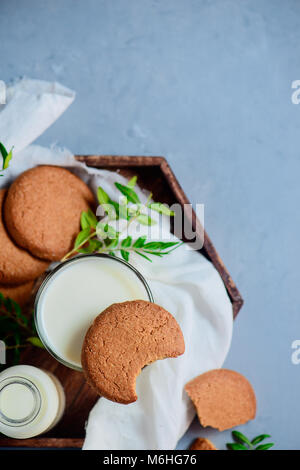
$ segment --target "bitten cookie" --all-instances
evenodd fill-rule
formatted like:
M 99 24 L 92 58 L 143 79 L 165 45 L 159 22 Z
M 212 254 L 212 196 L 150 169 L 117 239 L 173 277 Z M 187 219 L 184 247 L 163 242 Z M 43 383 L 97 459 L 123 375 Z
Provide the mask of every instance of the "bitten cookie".
M 0 270 L 0 284 L 5 285 L 15 285 L 27 282 L 27 281 L 35 279 L 45 271 L 49 263 L 33 257 L 31 254 L 15 245 L 9 236 L 3 223 L 2 214 L 3 205 L 6 194 L 6 190 L 0 190 Z
M 157 360 L 172 357 L 176 357 L 184 353 L 185 349 L 183 334 L 176 320 L 168 311 L 153 303 L 141 300 L 113 304 L 97 316 L 86 335 L 82 350 L 82 367 L 88 383 L 101 395 L 112 401 L 125 404 L 131 403 L 137 400 L 135 386 L 137 377 L 143 367 Z
M 203 427 L 210 426 L 221 431 L 240 425 L 254 418 L 256 414 L 256 399 L 254 391 L 248 380 L 242 375 L 234 371 L 226 369 L 216 369 L 207 372 L 193 379 L 185 385 L 185 389 L 195 406 L 200 423 Z
M 93 194 L 83 181 L 64 168 L 53 166 L 38 166 L 23 173 L 14 181 L 8 192 L 4 209 L 5 222 L 9 233 L 16 243 L 41 259 L 53 260 L 60 260 L 66 253 L 72 249 L 74 241 L 80 229 L 80 216 L 82 211 L 87 210 L 94 201 Z
M 203 438 L 197 438 L 193 443 L 190 448 L 190 450 L 217 450 L 217 449 L 214 445 L 209 439 Z
M 15 301 L 16 302 L 21 306 L 25 305 L 29 300 L 31 296 L 34 283 L 34 281 L 29 281 L 29 282 L 15 286 L 4 286 L 0 284 L 0 293 L 1 293 L 5 296 L 3 297 L 8 297 Z

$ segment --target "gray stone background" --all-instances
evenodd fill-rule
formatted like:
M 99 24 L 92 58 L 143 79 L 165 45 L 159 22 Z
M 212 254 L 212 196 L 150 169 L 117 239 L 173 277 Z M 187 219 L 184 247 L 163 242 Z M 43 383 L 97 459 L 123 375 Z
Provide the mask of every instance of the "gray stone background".
M 59 81 L 77 92 L 76 102 L 37 142 L 44 145 L 55 143 L 68 147 L 76 153 L 102 153 L 165 155 L 191 201 L 204 203 L 206 208 L 206 228 L 245 299 L 245 305 L 235 323 L 232 346 L 225 366 L 243 372 L 255 386 L 258 402 L 258 412 L 256 420 L 239 428 L 251 437 L 260 433 L 270 433 L 278 449 L 300 449 L 300 439 L 298 430 L 299 408 L 300 367 L 291 363 L 291 342 L 300 337 L 299 310 L 299 151 L 300 107 L 291 103 L 291 82 L 300 78 L 300 2 L 296 0 L 87 0 L 83 1 L 69 0 L 0 0 L 0 79 L 7 81 L 22 76 Z M 222 449 L 230 438 L 230 432 L 202 431 L 195 420 L 189 432 L 179 443 L 179 448 L 186 448 L 194 436 L 207 435 Z

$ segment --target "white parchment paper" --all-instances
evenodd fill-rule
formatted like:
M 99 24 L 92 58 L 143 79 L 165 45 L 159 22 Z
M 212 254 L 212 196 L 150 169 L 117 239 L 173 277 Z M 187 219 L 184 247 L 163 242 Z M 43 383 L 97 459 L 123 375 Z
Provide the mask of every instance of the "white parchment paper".
M 165 258 L 157 258 L 151 263 L 139 258 L 131 257 L 132 262 L 148 281 L 156 302 L 171 312 L 180 324 L 185 338 L 186 352 L 180 358 L 158 361 L 144 368 L 137 380 L 138 401 L 129 405 L 120 405 L 100 398 L 90 413 L 86 429 L 85 449 L 123 450 L 128 449 L 174 449 L 177 443 L 189 426 L 195 414 L 194 407 L 184 391 L 184 384 L 197 375 L 210 369 L 221 367 L 227 354 L 231 340 L 233 319 L 231 304 L 221 278 L 211 263 L 201 255 L 182 246 Z M 94 191 L 100 184 L 112 198 L 117 198 L 114 181 L 124 182 L 123 177 L 116 173 L 89 168 L 75 160 L 71 152 L 66 149 L 46 148 L 30 144 L 56 120 L 72 102 L 75 96 L 74 92 L 58 84 L 26 79 L 18 82 L 8 90 L 8 104 L 4 107 L 0 107 L 0 140 L 9 148 L 14 145 L 14 156 L 9 169 L 0 180 L 0 187 L 8 187 L 12 180 L 24 170 L 39 164 L 56 164 L 69 168 L 85 180 Z M 145 201 L 146 195 L 139 191 L 140 198 Z M 164 230 L 168 231 L 168 225 L 164 224 Z M 136 227 L 132 224 L 131 231 L 135 231 Z M 152 233 L 153 239 L 159 234 Z

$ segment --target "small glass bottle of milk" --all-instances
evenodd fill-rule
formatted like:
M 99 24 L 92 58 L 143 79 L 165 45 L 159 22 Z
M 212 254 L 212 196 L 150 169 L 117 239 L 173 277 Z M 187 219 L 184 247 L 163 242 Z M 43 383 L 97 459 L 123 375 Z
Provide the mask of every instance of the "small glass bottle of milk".
M 33 437 L 50 430 L 50 429 L 56 425 L 62 416 L 65 408 L 65 396 L 64 391 L 60 382 L 53 374 L 32 366 L 26 365 L 19 365 L 5 369 L 0 375 L 0 433 L 13 438 L 22 439 Z

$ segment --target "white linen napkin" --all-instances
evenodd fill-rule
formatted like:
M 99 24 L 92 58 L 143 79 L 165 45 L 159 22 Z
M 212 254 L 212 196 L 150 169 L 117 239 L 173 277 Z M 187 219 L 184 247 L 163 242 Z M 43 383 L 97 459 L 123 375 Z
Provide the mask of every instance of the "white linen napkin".
M 197 375 L 210 369 L 222 367 L 231 342 L 233 320 L 231 303 L 219 274 L 211 263 L 199 253 L 182 246 L 166 257 L 154 259 L 152 263 L 134 256 L 130 260 L 144 276 L 148 282 L 153 293 L 155 302 L 161 305 L 174 315 L 181 327 L 185 338 L 186 351 L 184 355 L 178 358 L 158 361 L 144 368 L 137 380 L 138 401 L 129 405 L 122 405 L 100 398 L 90 413 L 86 429 L 85 449 L 125 450 L 130 449 L 174 449 L 177 443 L 189 426 L 195 414 L 194 407 L 184 391 L 184 384 Z M 67 150 L 49 149 L 38 146 L 27 146 L 44 131 L 74 101 L 74 93 L 58 84 L 51 84 L 34 80 L 20 81 L 8 91 L 8 104 L 0 112 L 0 139 L 8 149 L 14 144 L 15 149 L 14 156 L 9 169 L 0 180 L 0 187 L 7 187 L 16 176 L 26 169 L 39 164 L 54 164 L 68 167 L 86 181 L 94 191 L 100 184 L 113 198 L 117 197 L 114 181 L 125 182 L 124 178 L 117 173 L 89 168 L 75 160 L 71 152 Z M 169 239 L 168 224 L 164 223 L 164 234 Z M 146 195 L 138 189 L 142 201 L 146 200 Z M 159 234 L 152 232 L 153 240 Z M 131 231 L 137 228 L 132 224 Z M 26 122 L 22 122 L 21 115 Z
M 6 97 L 7 104 L 4 107 L 0 106 L 0 120 L 1 140 L 9 150 L 13 145 L 15 154 L 30 144 L 47 129 L 50 125 L 54 123 L 73 101 L 75 97 L 75 93 L 71 90 L 55 82 L 52 83 L 39 80 L 32 80 L 25 78 L 7 88 Z

